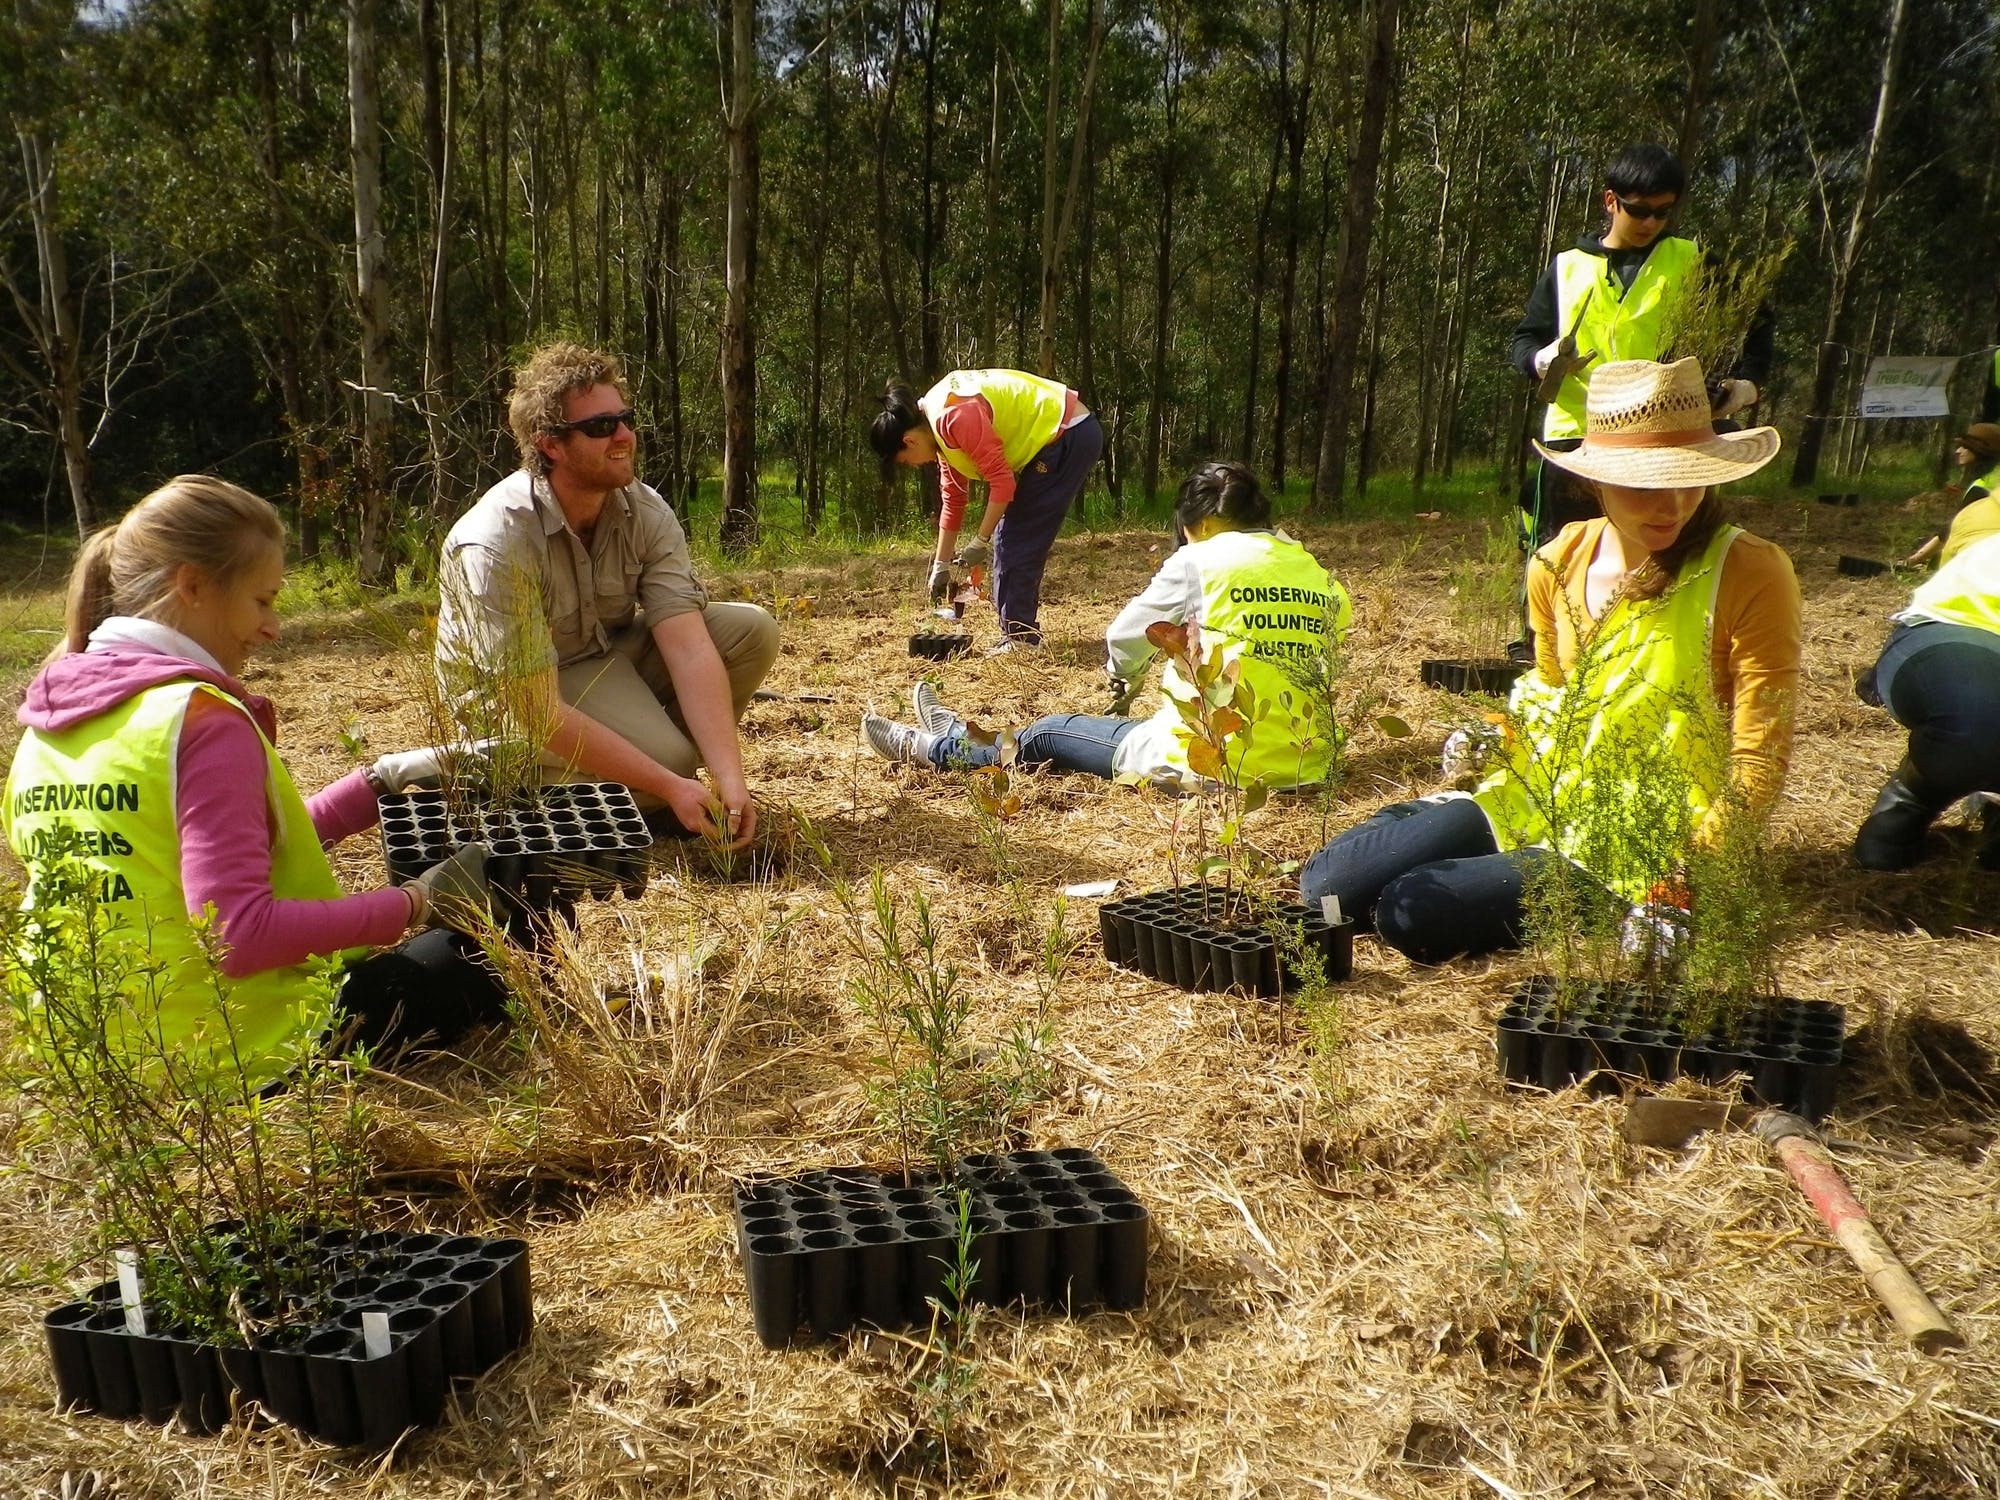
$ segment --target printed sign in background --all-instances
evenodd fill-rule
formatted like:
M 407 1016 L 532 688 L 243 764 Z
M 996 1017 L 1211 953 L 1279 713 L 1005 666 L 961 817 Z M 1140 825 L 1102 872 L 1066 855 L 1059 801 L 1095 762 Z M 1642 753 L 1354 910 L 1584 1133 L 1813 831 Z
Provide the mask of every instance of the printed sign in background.
M 1948 387 L 1957 356 L 1896 357 L 1882 356 L 1871 359 L 1859 398 L 1858 415 L 1864 418 L 1931 418 L 1951 416 Z

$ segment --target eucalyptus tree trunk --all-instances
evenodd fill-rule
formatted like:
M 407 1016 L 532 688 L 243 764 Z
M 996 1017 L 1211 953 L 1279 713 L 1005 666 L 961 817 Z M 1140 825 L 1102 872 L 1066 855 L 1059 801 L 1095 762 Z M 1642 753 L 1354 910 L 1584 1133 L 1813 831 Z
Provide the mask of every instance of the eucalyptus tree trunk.
M 424 407 L 432 489 L 431 504 L 434 523 L 441 523 L 451 512 L 459 479 L 454 473 L 450 415 L 453 395 L 449 283 L 451 274 L 450 245 L 455 209 L 456 68 L 451 53 L 451 18 L 447 0 L 420 0 L 418 19 L 423 68 L 422 120 L 426 162 L 432 189 L 432 234 L 424 359 Z
M 908 379 L 915 374 L 910 361 L 902 304 L 896 282 L 889 157 L 894 119 L 895 100 L 900 81 L 905 49 L 905 25 L 908 0 L 898 0 L 895 18 L 893 48 L 886 74 L 874 135 L 874 170 L 877 253 L 881 291 L 898 373 Z
M 388 369 L 390 303 L 386 267 L 386 241 L 381 221 L 382 150 L 376 52 L 377 0 L 348 0 L 348 84 L 350 115 L 350 155 L 356 243 L 356 302 L 360 339 L 362 430 L 360 470 L 356 478 L 361 503 L 357 563 L 362 583 L 380 588 L 393 580 L 394 560 L 388 549 L 388 474 L 393 412 Z
M 921 153 L 921 217 L 918 264 L 919 304 L 919 338 L 924 378 L 928 380 L 941 372 L 941 319 L 934 283 L 936 257 L 945 239 L 945 195 L 938 193 L 935 178 L 937 115 L 935 99 L 939 33 L 946 0 L 931 0 L 924 29 L 921 54 L 923 66 Z
M 1298 272 L 1302 233 L 1301 208 L 1312 82 L 1316 74 L 1321 0 L 1305 0 L 1303 7 L 1304 31 L 1298 69 L 1293 74 L 1286 49 L 1280 52 L 1280 81 L 1283 100 L 1282 129 L 1286 147 L 1287 181 L 1284 212 L 1285 250 L 1280 285 L 1272 379 L 1273 407 L 1270 482 L 1273 494 L 1282 493 L 1287 467 L 1296 327 Z
M 1050 0 L 1049 68 L 1043 149 L 1043 187 L 1040 270 L 1039 339 L 1036 370 L 1046 377 L 1054 374 L 1056 339 L 1055 322 L 1062 262 L 1074 220 L 1080 180 L 1089 138 L 1089 127 L 1098 66 L 1104 39 L 1102 0 L 1090 0 L 1087 48 L 1077 106 L 1067 178 L 1058 202 L 1056 170 L 1061 69 L 1059 47 L 1062 0 Z
M 1000 149 L 1002 50 L 996 38 L 992 66 L 991 98 L 987 138 L 983 155 L 984 202 L 982 246 L 991 247 L 998 239 L 998 175 L 997 162 Z M 984 365 L 996 363 L 997 336 L 994 269 L 989 262 L 980 276 L 978 344 L 978 357 Z
M 1897 101 L 1901 64 L 1907 36 L 1907 0 L 1890 0 L 1887 32 L 1875 110 L 1852 211 L 1843 240 L 1835 251 L 1822 341 L 1818 353 L 1810 402 L 1801 433 L 1790 480 L 1795 489 L 1813 485 L 1841 367 L 1841 357 L 1852 319 L 1849 305 L 1852 279 L 1879 201 L 1884 142 Z
M 47 392 L 79 537 L 87 535 L 98 522 L 88 442 L 83 427 L 81 404 L 82 376 L 81 318 L 69 273 L 67 251 L 59 221 L 59 192 L 54 149 L 48 138 L 35 130 L 18 130 L 17 140 L 23 164 L 38 273 L 38 293 L 32 300 L 8 278 L 9 291 L 47 369 Z
M 1353 136 L 1326 356 L 1319 452 L 1314 482 L 1314 507 L 1337 514 L 1341 509 L 1355 357 L 1361 333 L 1361 316 L 1375 217 L 1377 179 L 1395 69 L 1399 0 L 1372 0 L 1361 110 Z
M 738 554 L 755 545 L 760 534 L 755 447 L 756 381 L 753 318 L 757 223 L 759 205 L 756 74 L 756 0 L 731 0 L 730 80 L 724 105 L 728 160 L 725 313 L 722 332 L 721 371 L 724 422 L 722 546 Z

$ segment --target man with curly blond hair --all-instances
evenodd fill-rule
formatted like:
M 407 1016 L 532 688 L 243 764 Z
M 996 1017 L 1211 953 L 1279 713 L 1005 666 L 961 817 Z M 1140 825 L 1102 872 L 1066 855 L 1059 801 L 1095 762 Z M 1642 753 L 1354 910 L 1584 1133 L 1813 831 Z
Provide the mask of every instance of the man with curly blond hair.
M 668 814 L 682 828 L 741 846 L 754 834 L 756 813 L 745 779 L 736 722 L 778 655 L 778 629 L 770 615 L 753 604 L 711 602 L 693 575 L 686 534 L 665 499 L 635 477 L 636 423 L 621 367 L 615 356 L 560 341 L 537 349 L 516 374 L 508 415 L 523 467 L 490 489 L 457 522 L 444 543 L 437 638 L 440 680 L 469 727 L 479 721 L 477 705 L 498 697 L 526 707 L 515 719 L 536 724 L 544 766 L 560 777 L 623 782 L 662 828 Z M 707 767 L 713 790 L 695 773 Z

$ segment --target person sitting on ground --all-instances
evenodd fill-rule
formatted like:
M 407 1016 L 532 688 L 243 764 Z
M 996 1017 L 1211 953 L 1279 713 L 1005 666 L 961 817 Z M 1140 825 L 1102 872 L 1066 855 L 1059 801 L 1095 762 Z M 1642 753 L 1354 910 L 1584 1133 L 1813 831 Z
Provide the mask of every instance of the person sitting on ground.
M 1236 774 L 1281 789 L 1323 781 L 1337 741 L 1322 687 L 1352 613 L 1346 592 L 1302 545 L 1272 528 L 1270 503 L 1249 468 L 1227 461 L 1196 466 L 1179 489 L 1174 516 L 1188 541 L 1168 557 L 1145 590 L 1122 610 L 1107 632 L 1111 714 L 1049 714 L 1020 730 L 1016 742 L 1019 763 L 1181 787 L 1190 776 L 1183 723 L 1174 701 L 1191 699 L 1194 690 L 1172 663 L 1164 671 L 1162 708 L 1146 721 L 1124 716 L 1156 651 L 1146 629 L 1157 622 L 1189 625 L 1194 658 L 1203 661 L 1218 647 L 1239 662 L 1242 677 L 1275 713 L 1255 727 Z M 921 724 L 912 726 L 867 713 L 862 724 L 866 744 L 885 759 L 943 769 L 997 764 L 998 746 L 973 740 L 963 720 L 941 705 L 927 683 L 918 683 L 912 696 Z
M 1906 559 L 1906 564 L 1947 563 L 1974 542 L 2000 532 L 2000 424 L 1981 422 L 1970 425 L 1959 437 L 1952 457 L 1961 470 L 1963 486 L 1958 497 L 1961 505 L 1945 533 L 1931 536 Z
M 1713 486 L 1756 472 L 1779 451 L 1775 429 L 1715 434 L 1705 382 L 1696 360 L 1667 365 L 1635 360 L 1604 365 L 1590 380 L 1586 433 L 1576 450 L 1541 449 L 1548 460 L 1593 485 L 1603 517 L 1570 524 L 1537 553 L 1529 577 L 1537 664 L 1515 687 L 1515 716 L 1533 733 L 1556 722 L 1557 704 L 1585 749 L 1557 785 L 1558 795 L 1590 782 L 1593 750 L 1640 736 L 1684 764 L 1698 837 L 1716 837 L 1715 817 L 1734 807 L 1756 816 L 1775 799 L 1788 764 L 1801 650 L 1801 597 L 1789 559 L 1778 547 L 1727 524 Z M 1301 890 L 1310 901 L 1336 895 L 1345 915 L 1373 923 L 1382 941 L 1422 963 L 1519 944 L 1529 877 L 1562 838 L 1519 775 L 1503 767 L 1472 793 L 1454 792 L 1388 806 L 1318 850 L 1301 870 Z M 1726 768 L 1703 755 L 1699 734 L 1667 732 L 1709 704 L 1728 714 Z M 1524 767 L 1551 753 L 1548 743 L 1523 741 L 1514 747 Z M 1619 891 L 1623 900 L 1643 904 L 1648 892 Z
M 70 577 L 65 640 L 29 686 L 17 716 L 26 730 L 13 759 L 0 812 L 9 845 L 30 869 L 29 910 L 39 899 L 32 880 L 40 857 L 71 845 L 96 875 L 111 935 L 136 965 L 162 964 L 154 1044 L 177 1052 L 237 1052 L 253 1085 L 280 1075 L 298 1048 L 308 960 L 338 955 L 347 965 L 338 996 L 357 1040 L 375 1047 L 429 1036 L 443 1043 L 502 1013 L 503 992 L 472 940 L 438 925 L 487 896 L 484 846 L 468 843 L 416 882 L 343 896 L 324 848 L 377 824 L 377 796 L 438 775 L 449 750 L 392 753 L 303 800 L 277 754 L 275 710 L 239 681 L 249 655 L 278 636 L 274 602 L 284 573 L 283 524 L 268 502 L 212 476 L 180 476 L 148 495 L 122 519 L 87 539 Z M 211 909 L 226 986 L 219 994 L 189 918 Z M 434 929 L 378 954 L 410 928 Z M 228 1006 L 227 1035 L 215 1008 Z
M 1980 538 L 1956 553 L 1915 591 L 1908 606 L 1893 617 L 1895 624 L 1871 672 L 1876 698 L 1909 731 L 1906 752 L 1858 830 L 1853 846 L 1854 859 L 1867 870 L 1905 870 L 1924 856 L 1927 829 L 1940 813 L 1968 794 L 2000 791 L 2000 533 Z M 1984 841 L 1978 859 L 1983 868 L 2000 870 L 2000 817 L 1989 803 L 1984 816 Z
M 885 480 L 894 478 L 897 467 L 938 463 L 942 489 L 938 534 L 928 582 L 932 602 L 942 604 L 951 587 L 951 564 L 968 569 L 992 564 L 994 602 L 1003 638 L 991 654 L 1040 645 L 1039 602 L 1047 557 L 1103 446 L 1103 428 L 1074 391 L 1053 380 L 1013 369 L 953 370 L 920 397 L 907 384 L 891 380 L 869 431 L 869 441 L 881 459 Z M 973 537 L 959 545 L 970 482 L 984 479 L 989 493 Z
M 635 478 L 636 422 L 617 359 L 570 343 L 554 343 L 537 350 L 517 372 L 508 415 L 523 467 L 487 491 L 453 526 L 443 547 L 436 646 L 441 683 L 467 725 L 540 739 L 544 768 L 557 777 L 612 781 L 628 785 L 655 831 L 687 830 L 743 847 L 753 836 L 757 814 L 745 780 L 737 723 L 780 650 L 776 621 L 756 604 L 712 602 L 694 576 L 685 532 L 663 497 Z M 482 704 L 526 702 L 528 724 L 481 725 Z M 705 765 L 714 783 L 713 794 L 695 775 Z

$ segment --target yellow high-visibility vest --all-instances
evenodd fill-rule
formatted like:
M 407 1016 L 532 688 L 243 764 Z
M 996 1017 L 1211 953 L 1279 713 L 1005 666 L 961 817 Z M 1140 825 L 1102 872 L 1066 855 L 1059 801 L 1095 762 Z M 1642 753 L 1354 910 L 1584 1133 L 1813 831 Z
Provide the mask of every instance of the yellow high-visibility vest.
M 129 1048 L 136 1066 L 163 1052 L 212 1071 L 233 1069 L 236 1057 L 253 1088 L 282 1075 L 314 1036 L 303 1029 L 303 1007 L 311 998 L 305 966 L 284 966 L 232 981 L 215 974 L 190 923 L 182 882 L 174 777 L 181 727 L 194 694 L 206 694 L 249 718 L 243 704 L 211 684 L 180 680 L 149 688 L 107 712 L 63 731 L 26 731 L 7 777 L 3 816 L 8 843 L 28 867 L 58 829 L 70 829 L 84 841 L 83 861 L 97 878 L 99 905 L 124 991 L 113 1025 L 112 1046 Z M 332 899 L 342 894 L 305 805 L 262 729 L 266 767 L 262 798 L 277 825 L 270 875 L 277 899 Z M 31 879 L 23 907 L 35 912 L 38 894 Z
M 1712 625 L 1724 558 L 1741 529 L 1725 526 L 1662 594 L 1650 600 L 1620 601 L 1591 629 L 1563 684 L 1550 684 L 1533 671 L 1516 681 L 1509 713 L 1510 734 L 1498 768 L 1474 792 L 1502 850 L 1546 846 L 1572 859 L 1631 902 L 1641 901 L 1662 873 L 1659 863 L 1681 851 L 1725 787 L 1728 770 L 1728 720 L 1715 696 L 1711 663 Z
M 1606 256 L 1579 249 L 1566 250 L 1555 258 L 1557 331 L 1566 335 L 1582 310 L 1574 341 L 1579 353 L 1595 352 L 1595 361 L 1567 377 L 1545 413 L 1543 440 L 1580 437 L 1585 431 L 1587 382 L 1597 365 L 1613 361 L 1659 359 L 1671 335 L 1671 319 L 1689 273 L 1700 264 L 1701 251 L 1694 241 L 1666 234 L 1656 242 L 1628 288 L 1622 285 Z
M 928 390 L 918 401 L 935 434 L 938 423 L 950 406 L 979 395 L 985 398 L 993 410 L 995 431 L 1000 439 L 1008 468 L 1017 474 L 1059 434 L 1067 406 L 1068 388 L 1060 382 L 1009 368 L 953 371 Z M 938 442 L 938 456 L 968 479 L 984 478 L 968 454 Z

